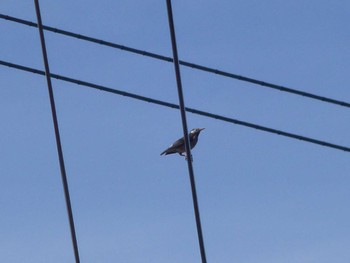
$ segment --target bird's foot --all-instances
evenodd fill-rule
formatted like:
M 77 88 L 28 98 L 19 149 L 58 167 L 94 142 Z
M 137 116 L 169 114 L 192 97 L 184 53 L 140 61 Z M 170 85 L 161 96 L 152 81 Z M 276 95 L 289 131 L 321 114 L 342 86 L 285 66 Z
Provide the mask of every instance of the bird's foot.
M 188 158 L 186 154 L 185 156 L 185 160 L 189 159 Z M 193 158 L 191 154 L 191 158 L 190 158 L 193 163 Z

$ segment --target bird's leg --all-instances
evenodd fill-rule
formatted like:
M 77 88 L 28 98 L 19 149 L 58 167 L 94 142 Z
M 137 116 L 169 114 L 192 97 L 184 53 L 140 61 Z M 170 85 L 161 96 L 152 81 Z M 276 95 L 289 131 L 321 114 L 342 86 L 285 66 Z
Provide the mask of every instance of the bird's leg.
M 180 153 L 181 156 L 185 156 L 185 160 L 187 160 L 187 153 L 185 151 L 184 153 Z

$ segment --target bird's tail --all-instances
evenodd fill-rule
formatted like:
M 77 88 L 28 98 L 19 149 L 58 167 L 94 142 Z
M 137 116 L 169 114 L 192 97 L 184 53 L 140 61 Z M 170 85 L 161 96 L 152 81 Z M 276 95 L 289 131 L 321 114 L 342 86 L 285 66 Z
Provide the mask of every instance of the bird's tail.
M 169 148 L 165 150 L 159 155 L 167 155 L 176 153 L 177 151 L 171 148 Z

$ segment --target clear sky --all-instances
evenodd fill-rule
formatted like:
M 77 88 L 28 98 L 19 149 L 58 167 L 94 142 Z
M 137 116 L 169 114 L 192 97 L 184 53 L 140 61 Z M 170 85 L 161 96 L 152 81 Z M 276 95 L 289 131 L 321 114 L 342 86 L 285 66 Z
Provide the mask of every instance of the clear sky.
M 165 263 L 200 262 L 200 258 L 186 161 L 178 155 L 160 156 L 161 152 L 182 135 L 181 119 L 179 111 L 53 79 L 55 97 L 81 260 L 85 263 L 115 262 L 146 263 L 160 262 Z M 311 263 L 350 263 L 350 153 L 324 147 L 188 113 L 188 128 L 205 127 L 193 152 L 196 183 L 208 262 L 223 263 Z M 350 2 L 318 0 L 270 1 L 190 1 L 180 0 L 173 3 L 179 59 L 336 99 L 350 102 Z M 0 115 L 1 119 L 0 178 L 0 262 L 23 263 L 51 263 L 74 262 L 73 253 L 56 149 L 47 88 L 44 77 L 0 65 Z M 350 147 L 350 109 L 187 68 L 181 67 L 186 106 Z M 131 47 L 168 56 L 172 56 L 165 1 L 100 0 L 52 1 L 41 1 L 43 24 Z M 173 64 L 48 32 L 45 32 L 51 72 L 173 103 L 178 103 Z M 0 19 L 1 60 L 41 69 L 43 65 L 38 32 L 35 28 Z M 0 13 L 36 22 L 34 1 L 1 0 Z

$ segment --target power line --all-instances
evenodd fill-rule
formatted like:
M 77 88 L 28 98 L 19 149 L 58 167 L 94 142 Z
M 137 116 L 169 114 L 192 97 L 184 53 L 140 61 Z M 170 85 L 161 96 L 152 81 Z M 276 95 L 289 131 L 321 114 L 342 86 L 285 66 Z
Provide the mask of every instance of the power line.
M 58 154 L 61 173 L 61 177 L 64 190 L 65 198 L 70 227 L 73 247 L 75 258 L 76 263 L 80 263 L 79 254 L 73 216 L 70 198 L 68 184 L 65 167 L 62 147 L 60 137 L 58 122 L 57 117 L 54 97 L 49 66 L 45 41 L 39 4 L 39 0 L 34 0 L 36 13 L 37 17 L 38 25 L 40 40 L 45 69 L 44 75 L 46 76 L 52 115 L 55 133 L 56 142 Z
M 187 161 L 191 187 L 192 196 L 196 223 L 197 231 L 202 263 L 207 263 L 202 230 L 198 201 L 197 197 L 195 180 L 193 168 L 192 163 L 192 157 L 187 125 L 186 112 L 182 87 L 180 68 L 176 41 L 176 37 L 173 18 L 173 14 L 172 9 L 171 0 L 166 0 L 169 25 L 171 42 L 172 46 L 173 54 L 174 67 L 176 78 L 180 109 L 184 138 Z
M 247 127 L 290 138 L 299 140 L 314 144 L 320 145 L 329 148 L 350 152 L 350 148 L 348 147 L 335 144 L 320 140 L 315 139 L 308 137 L 287 132 L 251 123 L 228 117 L 199 110 L 192 108 L 186 107 L 186 111 L 191 113 L 226 122 Z M 175 104 L 151 98 L 123 91 L 110 88 L 100 85 L 56 74 L 51 73 L 51 77 L 60 80 L 76 84 L 83 86 L 108 92 L 115 94 L 124 96 L 138 100 L 147 102 L 175 109 L 179 109 L 179 106 Z M 4 61 L 0 60 L 0 65 L 6 66 L 20 70 L 37 74 L 41 75 L 45 75 L 45 72 L 40 70 Z
M 299 90 L 290 88 L 284 86 L 271 83 L 259 80 L 220 70 L 207 67 L 193 63 L 179 60 L 179 64 L 184 66 L 230 78 L 262 86 L 268 88 L 277 90 L 293 94 L 328 103 L 350 108 L 350 103 L 348 102 L 337 100 L 330 98 Z M 52 32 L 67 36 L 110 47 L 137 54 L 168 62 L 173 62 L 173 58 L 154 53 L 145 51 L 114 43 L 79 34 L 67 31 L 60 29 L 47 26 L 43 26 L 43 29 Z M 0 14 L 0 18 L 3 19 L 33 27 L 37 27 L 37 24 L 30 21 L 17 18 L 6 15 Z

